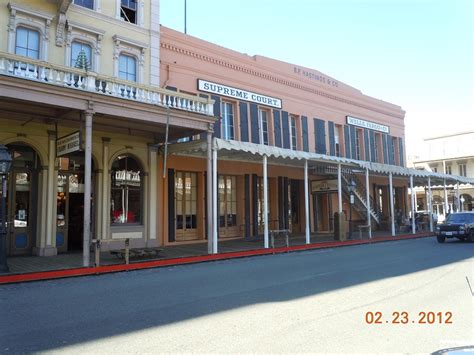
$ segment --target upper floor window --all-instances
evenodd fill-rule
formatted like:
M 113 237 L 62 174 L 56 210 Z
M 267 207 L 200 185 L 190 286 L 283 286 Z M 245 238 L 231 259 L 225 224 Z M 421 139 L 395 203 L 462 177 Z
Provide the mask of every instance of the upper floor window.
M 379 141 L 378 143 L 379 137 L 380 135 L 376 133 L 374 135 L 374 142 L 373 140 L 374 148 L 373 150 L 374 154 L 373 161 L 376 162 L 380 161 L 379 160 Z
M 78 62 L 79 54 L 83 51 L 85 55 L 87 60 L 88 68 L 91 68 L 92 64 L 91 57 L 92 59 L 92 50 L 91 46 L 80 42 L 74 41 L 71 45 L 71 64 L 70 62 L 71 67 L 79 67 L 83 68 L 82 63 Z
M 291 129 L 291 142 L 290 140 L 292 150 L 297 150 L 297 135 L 296 118 L 293 116 L 290 117 Z
M 30 29 L 23 27 L 17 27 L 16 32 L 16 39 L 15 54 L 28 57 L 34 59 L 39 59 L 39 55 L 40 41 L 39 32 L 35 30 Z
M 445 174 L 449 174 L 450 176 L 452 173 L 452 166 L 450 165 L 446 165 L 445 170 Z
M 335 156 L 340 157 L 341 155 L 340 137 L 340 133 L 339 131 L 341 128 L 341 126 L 336 125 L 334 131 L 335 152 Z
M 221 104 L 222 124 L 221 122 L 222 130 L 222 135 L 223 139 L 229 140 L 233 140 L 234 138 L 234 111 L 232 103 L 222 101 Z
M 457 165 L 459 166 L 459 175 L 462 176 L 466 177 L 467 175 L 467 168 L 466 164 L 461 164 Z
M 356 160 L 361 160 L 361 140 L 362 130 L 357 129 L 356 131 L 355 140 L 356 156 Z
M 268 145 L 269 143 L 268 129 L 268 125 L 267 112 L 263 110 L 259 110 L 259 118 L 261 131 L 260 138 L 261 143 Z
M 435 173 L 439 172 L 438 171 L 437 167 L 431 167 L 431 171 Z
M 395 164 L 395 138 L 391 138 L 393 139 L 390 139 L 390 143 L 388 144 L 391 144 L 390 155 L 390 162 L 393 164 Z
M 121 54 L 119 57 L 119 78 L 126 80 L 133 81 L 137 81 L 136 68 L 136 60 L 134 57 L 126 55 Z
M 87 8 L 92 9 L 94 9 L 94 0 L 74 0 L 74 4 Z
M 122 19 L 128 22 L 135 24 L 137 24 L 137 0 L 121 0 L 120 7 L 120 15 Z

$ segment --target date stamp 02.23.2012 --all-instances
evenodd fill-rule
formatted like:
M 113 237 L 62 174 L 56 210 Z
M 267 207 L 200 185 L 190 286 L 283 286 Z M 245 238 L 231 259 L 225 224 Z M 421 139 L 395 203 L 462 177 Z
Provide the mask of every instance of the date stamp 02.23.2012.
M 452 312 L 448 311 L 443 312 L 423 311 L 414 314 L 406 311 L 395 311 L 390 314 L 384 314 L 383 312 L 377 311 L 373 312 L 369 311 L 365 313 L 365 320 L 366 324 L 436 324 L 453 324 L 453 316 Z

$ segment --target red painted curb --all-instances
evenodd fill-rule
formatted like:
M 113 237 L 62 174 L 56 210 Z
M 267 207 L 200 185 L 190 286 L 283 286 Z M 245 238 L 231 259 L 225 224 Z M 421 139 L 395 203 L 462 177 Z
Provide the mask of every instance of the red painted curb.
M 367 240 L 349 240 L 341 242 L 324 242 L 286 247 L 280 247 L 272 249 L 262 249 L 206 255 L 140 262 L 129 264 L 123 264 L 94 267 L 38 272 L 0 276 L 0 284 L 16 283 L 30 281 L 35 281 L 62 278 L 77 276 L 83 276 L 142 269 L 188 264 L 210 261 L 224 260 L 229 259 L 263 255 L 279 254 L 288 252 L 297 251 L 320 249 L 385 242 L 409 239 L 414 239 L 434 236 L 430 233 L 413 235 L 402 235 L 390 238 L 384 237 L 378 237 Z

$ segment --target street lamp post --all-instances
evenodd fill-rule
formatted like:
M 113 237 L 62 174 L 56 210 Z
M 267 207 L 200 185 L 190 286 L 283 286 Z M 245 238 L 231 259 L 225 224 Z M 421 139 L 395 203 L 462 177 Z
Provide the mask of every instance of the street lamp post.
M 349 239 L 352 239 L 352 206 L 354 203 L 354 196 L 353 192 L 354 192 L 356 186 L 356 182 L 351 178 L 347 186 L 350 196 L 350 201 L 349 220 Z
M 5 273 L 9 271 L 6 258 L 6 231 L 7 233 L 6 224 L 6 185 L 7 175 L 10 169 L 12 161 L 11 155 L 10 155 L 6 146 L 0 144 L 0 176 L 2 184 L 1 187 L 1 209 L 0 240 L 0 273 Z

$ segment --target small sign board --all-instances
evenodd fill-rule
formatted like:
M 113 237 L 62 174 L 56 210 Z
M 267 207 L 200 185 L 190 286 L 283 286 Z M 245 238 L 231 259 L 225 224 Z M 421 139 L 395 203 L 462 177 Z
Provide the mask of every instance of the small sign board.
M 58 157 L 62 156 L 81 150 L 81 135 L 79 130 L 75 132 L 68 135 L 57 139 L 56 142 L 56 156 Z
M 360 127 L 369 129 L 380 132 L 389 134 L 390 133 L 390 129 L 388 126 L 361 119 L 349 116 L 346 116 L 347 122 L 347 124 Z
M 312 192 L 328 192 L 337 191 L 338 189 L 338 183 L 337 179 L 333 179 L 331 180 L 311 181 L 311 188 Z

